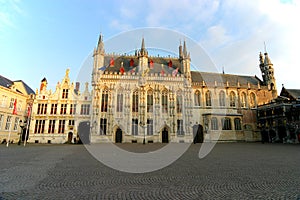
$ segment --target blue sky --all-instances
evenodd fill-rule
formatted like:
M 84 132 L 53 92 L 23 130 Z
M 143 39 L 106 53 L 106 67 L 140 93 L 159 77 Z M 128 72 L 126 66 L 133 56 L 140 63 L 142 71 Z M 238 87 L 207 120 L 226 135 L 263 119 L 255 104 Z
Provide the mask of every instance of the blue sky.
M 283 83 L 286 88 L 300 88 L 298 60 L 300 49 L 299 29 L 300 7 L 298 1 L 260 0 L 243 1 L 235 0 L 184 0 L 180 1 L 162 0 L 141 1 L 137 0 L 120 1 L 46 0 L 39 1 L 33 0 L 0 0 L 0 74 L 12 80 L 22 79 L 34 89 L 38 88 L 41 79 L 46 76 L 50 88 L 55 88 L 56 83 L 63 78 L 66 68 L 70 68 L 70 75 L 72 80 L 76 79 L 77 74 L 86 58 L 94 48 L 101 31 L 106 41 L 122 32 L 145 27 L 160 27 L 181 32 L 201 45 L 221 72 L 224 66 L 226 73 L 253 75 L 261 76 L 258 65 L 258 55 L 260 51 L 264 51 L 264 42 L 266 42 L 267 51 L 274 65 L 278 91 Z M 145 38 L 146 46 L 151 44 L 147 43 L 147 38 Z M 179 38 L 174 43 L 179 43 Z

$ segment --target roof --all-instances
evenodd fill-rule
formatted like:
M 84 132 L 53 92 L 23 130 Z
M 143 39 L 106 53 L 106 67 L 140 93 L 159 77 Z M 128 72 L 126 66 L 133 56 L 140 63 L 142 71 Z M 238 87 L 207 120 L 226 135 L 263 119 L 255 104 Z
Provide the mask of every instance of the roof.
M 119 56 L 109 55 L 104 57 L 104 67 L 98 69 L 107 72 L 120 72 L 121 70 L 121 63 L 123 63 L 124 72 L 137 72 L 137 68 L 136 68 L 139 64 L 139 60 L 137 56 Z M 172 74 L 172 72 L 178 68 L 180 68 L 180 62 L 178 58 L 156 57 L 149 57 L 148 60 L 149 69 L 150 69 L 149 73 L 161 73 L 163 69 L 165 74 Z M 169 63 L 171 60 L 172 66 L 169 67 Z M 178 74 L 181 74 L 180 70 L 178 70 Z M 113 61 L 113 65 L 111 64 Z M 152 67 L 151 63 L 153 63 Z M 129 65 L 132 64 L 132 66 Z
M 287 89 L 283 87 L 281 91 L 280 96 L 284 96 L 290 98 L 291 100 L 295 100 L 300 98 L 300 89 Z
M 0 75 L 0 86 L 2 86 L 8 88 L 16 82 L 21 82 L 23 85 L 28 95 L 29 94 L 35 94 L 35 92 L 24 82 L 22 80 L 12 81 L 9 79 Z M 20 93 L 23 93 L 20 91 L 21 90 L 17 88 L 16 91 Z
M 238 86 L 238 82 L 240 85 L 240 86 L 244 85 L 248 85 L 248 83 L 251 85 L 258 85 L 258 84 L 262 85 L 264 83 L 256 76 L 249 76 L 241 75 L 227 74 L 210 72 L 206 72 L 192 71 L 191 74 L 192 78 L 192 82 L 201 83 L 204 81 L 207 85 L 215 84 L 215 80 L 218 84 L 219 83 L 227 84 L 227 81 L 230 86 Z

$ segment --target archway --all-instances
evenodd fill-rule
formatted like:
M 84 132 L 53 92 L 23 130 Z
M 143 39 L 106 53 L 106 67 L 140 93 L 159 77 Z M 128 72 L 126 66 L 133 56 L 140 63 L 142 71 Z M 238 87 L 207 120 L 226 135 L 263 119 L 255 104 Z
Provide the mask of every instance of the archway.
M 122 129 L 118 128 L 117 128 L 115 136 L 115 143 L 122 143 Z
M 80 144 L 84 143 L 82 144 L 89 144 L 90 142 L 90 122 L 86 121 L 84 122 L 80 122 L 78 128 L 78 133 L 79 139 L 78 143 Z
M 193 139 L 194 137 L 193 141 L 194 145 L 196 143 L 203 143 L 204 138 L 203 133 L 203 126 L 199 124 L 197 124 L 193 126 Z
M 72 142 L 73 134 L 74 133 L 70 132 L 68 134 L 68 141 L 66 142 L 71 143 Z
M 168 143 L 169 141 L 168 129 L 166 128 L 165 127 L 162 131 L 162 143 Z

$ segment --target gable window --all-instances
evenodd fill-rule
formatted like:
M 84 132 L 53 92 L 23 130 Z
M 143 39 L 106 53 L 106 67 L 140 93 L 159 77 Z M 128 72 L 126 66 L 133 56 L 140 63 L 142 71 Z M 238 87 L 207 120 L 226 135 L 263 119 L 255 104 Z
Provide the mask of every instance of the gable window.
M 246 96 L 246 95 L 243 91 L 241 94 L 241 101 L 240 99 L 241 106 L 242 108 L 246 108 L 247 107 Z
M 250 106 L 251 108 L 255 108 L 256 106 L 256 97 L 254 93 L 252 92 L 250 95 Z
M 68 91 L 70 90 L 66 89 L 63 89 L 62 94 L 62 99 L 67 99 L 68 97 Z

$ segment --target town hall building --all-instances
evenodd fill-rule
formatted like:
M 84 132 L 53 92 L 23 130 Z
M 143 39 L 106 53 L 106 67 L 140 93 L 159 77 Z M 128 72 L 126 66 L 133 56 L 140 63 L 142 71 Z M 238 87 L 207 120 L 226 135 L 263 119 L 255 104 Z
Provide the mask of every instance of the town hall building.
M 233 75 L 233 74 L 191 71 L 191 57 L 185 41 L 179 45 L 178 57 L 162 57 L 149 55 L 143 37 L 141 47 L 131 55 L 126 54 L 120 55 L 106 53 L 102 35 L 100 35 L 98 44 L 93 53 L 94 60 L 91 83 L 92 87 L 91 98 L 91 108 L 89 142 L 94 143 L 110 142 L 117 143 L 155 143 L 182 142 L 225 141 L 260 141 L 260 133 L 257 128 L 256 113 L 257 106 L 267 103 L 277 96 L 277 92 L 273 66 L 267 52 L 259 54 L 259 66 L 262 73 L 262 79 L 256 76 Z

